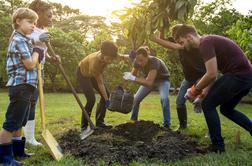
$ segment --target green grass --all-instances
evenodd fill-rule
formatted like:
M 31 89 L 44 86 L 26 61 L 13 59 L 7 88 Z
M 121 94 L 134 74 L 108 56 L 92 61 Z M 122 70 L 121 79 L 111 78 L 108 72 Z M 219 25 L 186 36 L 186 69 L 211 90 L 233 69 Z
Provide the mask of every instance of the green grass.
M 197 156 L 169 164 L 169 165 L 180 166 L 252 166 L 252 139 L 248 132 L 238 126 L 226 118 L 220 115 L 222 126 L 222 133 L 225 140 L 227 153 L 221 155 L 215 154 L 208 154 L 203 156 Z M 81 112 L 79 107 L 71 94 L 61 93 L 50 93 L 45 95 L 46 99 L 46 104 L 47 126 L 56 138 L 64 131 L 74 127 L 79 128 Z M 41 147 L 37 147 L 27 146 L 29 152 L 33 152 L 37 154 L 29 159 L 21 161 L 26 165 L 37 165 L 56 166 L 63 165 L 72 166 L 85 165 L 85 162 L 68 154 L 59 162 L 54 161 L 50 155 L 47 148 L 45 146 Z M 209 139 L 203 137 L 207 131 L 207 129 L 203 114 L 197 114 L 193 112 L 191 104 L 188 104 L 188 121 L 189 127 L 184 133 L 197 139 L 202 144 L 210 144 Z M 162 125 L 162 116 L 159 98 L 159 94 L 151 94 L 142 102 L 139 115 L 139 118 L 143 120 L 151 120 Z M 108 111 L 106 117 L 105 122 L 115 125 L 127 122 L 129 120 L 130 114 L 126 115 Z M 4 119 L 6 108 L 8 104 L 8 95 L 4 92 L 0 92 L 0 123 L 2 124 Z M 179 125 L 175 108 L 175 96 L 170 97 L 171 108 L 172 128 L 174 129 Z M 245 105 L 242 104 L 237 107 L 252 119 L 252 105 Z M 142 165 L 168 165 L 162 163 L 159 161 L 146 161 L 144 162 L 132 162 L 131 166 Z M 36 135 L 39 141 L 41 140 L 40 133 L 41 129 L 40 126 L 40 114 L 38 109 L 36 116 Z M 235 145 L 235 137 L 238 130 L 241 134 L 241 145 Z M 106 165 L 102 160 L 98 165 Z M 81 94 L 80 96 L 84 103 L 84 97 Z M 93 120 L 95 109 L 94 107 L 92 118 Z

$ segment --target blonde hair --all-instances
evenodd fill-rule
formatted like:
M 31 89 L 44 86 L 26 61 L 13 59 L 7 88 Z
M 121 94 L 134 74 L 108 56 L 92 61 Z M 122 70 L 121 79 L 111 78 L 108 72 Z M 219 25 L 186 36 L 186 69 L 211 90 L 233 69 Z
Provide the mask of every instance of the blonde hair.
M 30 19 L 35 22 L 38 18 L 38 15 L 32 10 L 28 8 L 18 8 L 13 14 L 12 16 L 12 20 L 13 28 L 16 29 L 19 27 L 17 23 L 16 22 L 17 19 L 21 19 L 19 20 L 26 19 Z

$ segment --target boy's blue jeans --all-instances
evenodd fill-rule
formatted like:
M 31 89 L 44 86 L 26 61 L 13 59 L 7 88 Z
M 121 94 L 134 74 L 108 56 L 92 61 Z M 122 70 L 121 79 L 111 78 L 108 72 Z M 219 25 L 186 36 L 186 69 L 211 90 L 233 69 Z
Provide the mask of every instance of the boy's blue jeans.
M 32 98 L 34 95 L 36 88 L 30 85 L 26 84 L 19 84 L 21 85 L 13 86 L 9 87 L 9 96 L 10 102 L 7 109 L 5 122 L 3 124 L 3 128 L 8 131 L 11 132 L 16 131 L 22 128 L 26 123 L 28 119 L 32 102 Z
M 252 86 L 252 74 L 247 74 L 245 75 L 224 75 L 214 83 L 206 97 L 202 102 L 202 106 L 204 113 L 205 118 L 209 129 L 211 141 L 213 146 L 217 148 L 221 149 L 225 148 L 224 141 L 221 134 L 221 126 L 219 117 L 215 107 L 220 106 L 220 112 L 225 116 L 252 134 L 252 123 L 250 119 L 242 113 L 236 110 L 235 107 L 239 102 L 243 96 L 247 95 L 250 90 Z
M 170 82 L 167 80 L 164 81 L 156 82 L 152 87 L 140 86 L 134 97 L 134 99 L 132 111 L 131 120 L 137 120 L 138 118 L 139 106 L 141 102 L 150 92 L 156 88 L 158 88 L 160 94 L 161 100 L 162 109 L 163 113 L 163 126 L 168 127 L 170 126 L 170 107 L 169 100 L 168 95 L 169 97 Z

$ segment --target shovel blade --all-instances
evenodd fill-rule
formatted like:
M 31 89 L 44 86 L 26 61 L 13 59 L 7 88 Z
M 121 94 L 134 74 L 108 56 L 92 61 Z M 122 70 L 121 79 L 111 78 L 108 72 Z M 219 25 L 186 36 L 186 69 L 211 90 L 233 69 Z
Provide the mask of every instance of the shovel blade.
M 42 133 L 42 137 L 47 146 L 49 147 L 51 155 L 52 155 L 55 160 L 59 161 L 63 156 L 62 150 L 58 143 L 50 132 L 49 130 L 45 129 Z
M 89 127 L 87 129 L 82 131 L 80 135 L 81 140 L 83 140 L 87 138 L 89 136 L 95 131 Z

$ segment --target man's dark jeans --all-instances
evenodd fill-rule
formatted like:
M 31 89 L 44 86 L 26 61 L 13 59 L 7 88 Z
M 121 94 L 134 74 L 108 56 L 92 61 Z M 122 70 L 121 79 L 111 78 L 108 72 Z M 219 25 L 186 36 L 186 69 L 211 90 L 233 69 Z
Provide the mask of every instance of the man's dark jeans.
M 81 73 L 79 67 L 77 70 L 77 80 L 86 98 L 87 102 L 85 106 L 85 110 L 86 110 L 89 116 L 90 116 L 95 103 L 95 93 L 94 89 L 98 91 L 101 97 L 99 102 L 97 106 L 96 113 L 96 125 L 99 125 L 104 123 L 104 119 L 106 114 L 106 102 L 104 98 L 103 98 L 99 89 L 98 86 L 97 82 L 94 77 L 84 77 Z M 82 112 L 81 124 L 81 128 L 84 129 L 87 127 L 88 123 L 83 113 Z M 107 95 L 109 96 L 109 92 L 105 85 Z
M 248 74 L 244 75 L 224 75 L 214 83 L 206 97 L 202 102 L 202 106 L 207 124 L 209 129 L 211 141 L 213 146 L 219 149 L 225 149 L 224 141 L 221 134 L 221 129 L 220 120 L 215 107 L 220 106 L 220 112 L 225 116 L 246 130 L 252 133 L 252 123 L 250 119 L 242 113 L 236 110 L 235 111 L 235 107 L 239 102 L 242 98 L 244 96 L 248 94 L 252 86 L 252 74 Z

